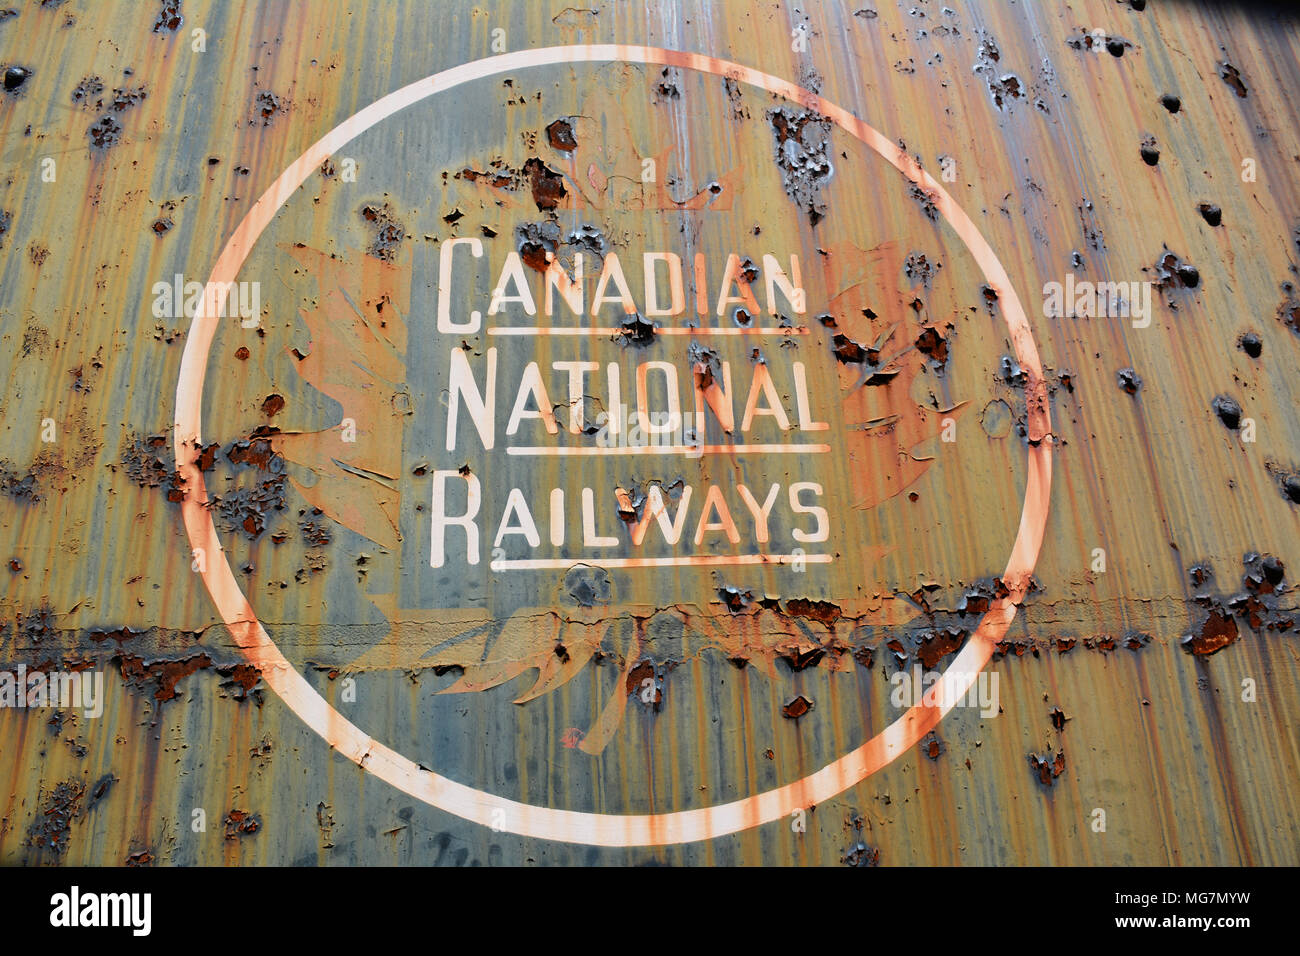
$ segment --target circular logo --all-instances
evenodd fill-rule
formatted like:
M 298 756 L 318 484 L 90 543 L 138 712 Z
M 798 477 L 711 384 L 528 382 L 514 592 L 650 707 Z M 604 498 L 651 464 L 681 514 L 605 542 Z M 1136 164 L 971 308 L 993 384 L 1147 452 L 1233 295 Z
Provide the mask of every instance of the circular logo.
M 341 123 L 289 164 L 242 219 L 214 266 L 188 336 L 176 393 L 175 455 L 189 492 L 181 506 L 191 546 L 210 558 L 198 568 L 224 622 L 269 687 L 315 732 L 362 769 L 433 806 L 500 831 L 607 847 L 702 841 L 780 819 L 841 794 L 918 743 L 970 689 L 1009 626 L 1029 585 L 1046 523 L 1051 475 L 1050 420 L 1042 369 L 1028 322 L 1010 280 L 974 222 L 904 148 L 834 103 L 789 81 L 725 60 L 655 47 L 589 44 L 504 53 L 434 74 L 384 97 Z M 741 85 L 772 96 L 769 118 L 785 193 L 815 225 L 826 214 L 817 190 L 848 154 L 827 148 L 832 127 L 854 138 L 901 173 L 928 220 L 947 223 L 973 258 L 1004 323 L 1024 393 L 1028 465 L 1019 525 L 998 589 L 938 682 L 881 732 L 799 780 L 729 801 L 664 813 L 599 813 L 535 805 L 465 785 L 378 742 L 331 705 L 271 639 L 240 586 L 219 539 L 204 475 L 202 406 L 209 353 L 236 280 L 259 238 L 296 191 L 355 138 L 405 108 L 474 81 L 542 66 L 627 63 L 655 68 L 662 98 L 679 98 L 678 71 L 720 78 L 739 113 Z M 815 263 L 778 247 L 760 257 L 652 250 L 638 257 L 644 293 L 635 293 L 614 243 L 599 230 L 565 232 L 546 218 L 513 226 L 514 249 L 495 269 L 487 307 L 461 308 L 496 226 L 437 245 L 436 333 L 412 335 L 383 275 L 367 296 L 347 291 L 348 265 L 300 244 L 290 251 L 307 272 L 338 274 L 337 288 L 320 288 L 309 310 L 351 330 L 333 337 L 309 318 L 314 348 L 297 356 L 298 372 L 347 409 L 384 407 L 384 415 L 439 419 L 446 429 L 422 437 L 439 461 L 403 462 L 400 450 L 372 440 L 367 452 L 337 450 L 321 460 L 341 474 L 294 486 L 315 510 L 423 565 L 414 583 L 393 586 L 405 598 L 442 594 L 452 605 L 480 604 L 482 615 L 461 620 L 444 662 L 462 675 L 451 691 L 482 690 L 537 670 L 531 700 L 599 654 L 619 574 L 640 574 L 644 589 L 711 580 L 722 609 L 718 646 L 748 652 L 764 642 L 739 613 L 766 598 L 726 582 L 737 569 L 854 576 L 875 553 L 846 514 L 896 492 L 925 469 L 914 456 L 896 473 L 863 468 L 839 484 L 861 498 L 836 515 L 816 470 L 848 436 L 899 428 L 903 413 L 875 417 L 859 397 L 863 386 L 888 383 L 901 373 L 889 356 L 893 328 L 864 343 L 808 301 L 804 277 L 817 268 L 839 291 L 835 305 L 876 319 L 826 248 Z M 598 755 L 631 697 L 657 705 L 664 671 L 631 651 L 614 693 L 590 728 L 565 739 L 565 746 Z M 566 178 L 537 159 L 456 174 L 485 188 L 526 189 L 541 213 L 565 201 Z M 640 183 L 628 194 L 643 209 L 706 209 L 737 184 L 723 176 L 685 193 L 646 157 Z M 815 332 L 830 338 L 844 398 L 832 415 L 818 405 L 832 374 L 797 351 Z M 360 210 L 376 230 L 369 256 L 382 264 L 405 237 L 392 212 L 377 202 Z M 262 439 L 278 455 L 309 467 L 321 454 L 319 437 L 268 431 Z M 421 350 L 436 337 L 439 385 L 411 394 L 401 367 L 431 358 Z M 828 600 L 787 601 L 783 612 L 825 624 L 843 612 Z M 495 658 L 462 650 L 489 632 L 498 645 L 521 640 L 528 651 Z M 554 151 L 571 155 L 577 144 L 571 117 L 544 130 Z M 609 195 L 612 179 L 593 162 L 567 179 Z M 558 576 L 563 614 L 546 612 L 556 596 L 527 596 L 541 575 Z M 758 648 L 803 668 L 807 649 L 797 641 Z M 400 502 L 395 486 L 412 474 L 425 481 L 418 503 Z M 680 338 L 685 361 L 663 362 L 650 345 Z M 652 608 L 632 615 L 631 647 L 642 648 Z M 613 480 L 622 461 L 660 463 L 623 483 Z M 915 343 L 933 359 L 946 345 L 931 327 Z M 487 591 L 469 593 L 468 567 L 488 568 Z M 344 417 L 337 438 L 346 444 L 368 425 Z M 928 277 L 934 264 L 910 255 L 904 268 Z M 812 703 L 796 696 L 784 714 L 799 719 Z M 355 481 L 377 485 L 374 494 L 354 494 Z M 430 612 L 425 623 L 446 630 L 446 618 Z M 683 612 L 678 640 L 690 630 Z

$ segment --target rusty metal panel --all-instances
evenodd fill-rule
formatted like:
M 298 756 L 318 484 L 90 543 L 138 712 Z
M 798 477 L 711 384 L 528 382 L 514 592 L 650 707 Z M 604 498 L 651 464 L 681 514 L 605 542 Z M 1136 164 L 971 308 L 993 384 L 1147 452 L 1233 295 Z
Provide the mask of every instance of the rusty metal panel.
M 13 864 L 503 864 L 1300 864 L 1296 600 L 1300 453 L 1293 370 L 1300 343 L 1297 31 L 1285 11 L 1198 3 L 885 3 L 90 3 L 33 1 L 0 13 L 0 255 L 0 802 L 0 860 Z

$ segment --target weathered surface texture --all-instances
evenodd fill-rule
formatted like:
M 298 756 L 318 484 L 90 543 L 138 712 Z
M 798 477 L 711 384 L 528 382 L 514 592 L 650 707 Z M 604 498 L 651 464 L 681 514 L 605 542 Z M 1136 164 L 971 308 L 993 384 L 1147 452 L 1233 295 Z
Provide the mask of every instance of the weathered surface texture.
M 104 674 L 101 717 L 74 708 L 0 709 L 0 863 L 85 863 L 1300 864 L 1300 615 L 1291 578 L 1300 566 L 1300 274 L 1300 39 L 1296 22 L 1244 4 L 862 0 L 852 3 L 149 3 L 30 0 L 0 22 L 0 668 Z M 506 800 L 587 813 L 655 815 L 739 800 L 807 777 L 899 718 L 896 673 L 948 667 L 994 601 L 1020 521 L 1029 454 L 1050 447 L 1053 479 L 1041 552 L 1016 616 L 985 671 L 998 677 L 996 715 L 958 706 L 918 745 L 808 812 L 699 842 L 613 849 L 512 835 L 432 807 L 343 758 L 273 692 L 216 610 L 198 565 L 223 560 L 287 661 L 347 720 L 417 765 Z M 378 122 L 314 169 L 269 222 L 238 274 L 258 287 L 254 317 L 222 319 L 205 363 L 202 447 L 193 453 L 224 553 L 196 555 L 182 518 L 196 491 L 174 456 L 177 385 L 192 318 L 154 286 L 204 280 L 260 193 L 327 131 L 406 83 L 495 53 L 568 44 L 631 44 L 705 53 L 787 79 L 864 120 L 939 182 L 994 250 L 1031 325 L 1043 375 L 1022 369 L 1005 320 L 1007 301 L 926 193 L 847 131 L 798 103 L 708 72 L 620 61 L 532 67 L 472 80 Z M 706 455 L 606 453 L 597 416 L 637 402 L 636 369 L 648 361 L 674 366 L 683 408 L 732 381 L 733 431 L 710 416 Z M 490 327 L 541 325 L 548 254 L 570 272 L 582 254 L 588 305 L 610 253 L 622 259 L 638 314 L 574 318 L 556 292 L 554 325 L 614 326 L 600 336 L 489 334 Z M 463 408 L 455 452 L 444 441 L 455 349 L 480 383 L 493 348 L 500 382 L 490 451 Z M 448 530 L 446 563 L 429 565 L 438 480 L 463 512 L 469 475 L 482 482 L 481 556 L 469 564 L 463 532 Z M 643 252 L 681 256 L 685 307 L 657 318 L 642 291 Z M 483 312 L 483 329 L 438 332 L 439 253 L 451 238 L 481 239 L 483 259 L 458 246 L 452 320 Z M 1052 315 L 1050 282 L 1067 298 L 1093 282 L 1125 282 L 1125 315 Z M 767 256 L 801 263 L 805 308 L 766 301 Z M 493 288 L 511 250 L 538 302 L 487 314 Z M 513 488 L 530 505 L 542 544 L 495 533 Z M 754 301 L 715 306 L 729 254 L 754 272 Z M 789 492 L 799 482 L 819 484 L 830 527 L 821 543 Z M 778 484 L 765 537 L 738 489 L 763 497 Z M 548 398 L 515 403 L 529 362 L 537 362 Z M 820 443 L 824 451 L 735 453 L 722 445 Z M 584 361 L 591 390 L 571 403 L 567 363 Z M 687 509 L 678 547 L 651 513 Z M 712 487 L 738 529 L 700 515 Z M 588 449 L 580 454 L 504 453 L 507 445 Z M 595 528 L 584 530 L 582 488 L 591 488 Z M 757 553 L 786 554 L 787 564 L 745 564 Z M 578 555 L 579 537 L 620 543 Z M 744 332 L 681 334 L 689 323 Z

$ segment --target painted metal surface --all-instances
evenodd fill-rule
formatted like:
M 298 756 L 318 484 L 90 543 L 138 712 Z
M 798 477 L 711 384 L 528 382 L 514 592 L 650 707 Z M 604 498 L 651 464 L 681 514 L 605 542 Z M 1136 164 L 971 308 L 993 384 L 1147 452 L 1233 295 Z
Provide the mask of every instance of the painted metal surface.
M 1297 863 L 1296 631 L 1289 581 L 1300 487 L 1290 371 L 1297 344 L 1296 24 L 1275 14 L 1196 4 L 520 5 L 110 5 L 94 10 L 32 3 L 0 21 L 2 415 L 0 557 L 7 562 L 0 669 L 102 676 L 102 715 L 71 707 L 0 707 L 0 858 L 11 863 L 1209 863 Z M 913 707 L 923 672 L 943 672 L 971 698 Z M 228 297 L 202 295 L 213 280 L 237 282 Z

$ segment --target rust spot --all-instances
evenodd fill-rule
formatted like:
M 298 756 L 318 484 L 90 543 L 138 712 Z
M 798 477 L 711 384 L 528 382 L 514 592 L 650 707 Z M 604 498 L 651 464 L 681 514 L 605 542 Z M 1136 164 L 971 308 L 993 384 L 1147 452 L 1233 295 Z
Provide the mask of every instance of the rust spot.
M 1134 395 L 1139 391 L 1142 385 L 1141 379 L 1132 367 L 1120 369 L 1117 373 L 1117 382 L 1120 388 L 1129 395 Z
M 1063 750 L 1057 751 L 1054 756 L 1049 752 L 1043 755 L 1029 754 L 1028 759 L 1032 770 L 1040 783 L 1050 788 L 1063 771 L 1065 766 L 1065 758 Z
M 1219 67 L 1221 79 L 1234 91 L 1239 98 L 1247 98 L 1248 90 L 1238 69 L 1230 63 L 1225 61 Z
M 1140 650 L 1151 643 L 1152 639 L 1150 635 L 1144 632 L 1136 631 L 1130 631 L 1125 634 L 1124 641 L 1125 647 L 1130 650 Z
M 781 171 L 784 191 L 797 207 L 808 214 L 810 225 L 815 226 L 825 217 L 827 208 L 820 192 L 833 173 L 829 155 L 831 122 L 816 112 L 785 107 L 781 107 L 768 112 L 767 116 L 775 137 L 776 162 Z
M 105 150 L 115 145 L 120 139 L 122 131 L 122 125 L 110 115 L 105 115 L 89 127 L 88 133 L 92 146 L 101 150 Z
M 90 789 L 89 800 L 86 807 L 87 811 L 93 808 L 106 797 L 117 778 L 110 773 L 101 777 Z
M 1070 719 L 1066 716 L 1061 708 L 1057 707 L 1049 712 L 1049 717 L 1053 727 L 1059 731 L 1064 731 L 1065 723 Z
M 502 160 L 494 160 L 488 165 L 492 172 L 475 170 L 469 167 L 463 169 L 455 175 L 455 179 L 462 179 L 469 182 L 477 182 L 481 181 L 494 188 L 514 190 L 520 187 L 521 173 L 509 167 Z
M 5 92 L 15 95 L 19 92 L 33 73 L 30 69 L 18 66 L 9 66 L 3 71 L 3 87 Z
M 34 503 L 41 501 L 42 497 L 39 490 L 40 484 L 36 473 L 30 470 L 24 477 L 0 463 L 0 492 L 16 500 Z
M 797 719 L 803 716 L 813 709 L 814 704 L 812 700 L 801 694 L 800 694 L 785 704 L 781 709 L 782 716 L 789 719 Z
M 869 846 L 862 842 L 858 842 L 841 857 L 841 862 L 848 866 L 861 867 L 874 867 L 879 865 L 880 857 L 880 848 Z
M 1106 653 L 1115 649 L 1116 645 L 1116 641 L 1112 636 L 1104 634 L 1084 639 L 1084 647 L 1089 650 L 1097 650 Z
M 555 210 L 567 194 L 562 175 L 546 166 L 539 158 L 534 157 L 527 160 L 523 166 L 523 171 L 529 182 L 533 199 L 539 211 Z
M 994 104 L 1000 110 L 1008 108 L 1012 100 L 1022 98 L 1024 94 L 1023 85 L 1019 77 L 1013 73 L 1008 72 L 999 74 L 1000 53 L 994 37 L 981 29 L 978 34 L 979 42 L 974 72 L 983 76 Z
M 841 608 L 835 604 L 827 601 L 796 598 L 786 602 L 785 609 L 786 613 L 792 616 L 808 618 L 829 626 L 834 624 L 842 615 Z
M 288 105 L 285 99 L 268 90 L 263 89 L 256 92 L 254 98 L 254 114 L 249 125 L 254 125 L 260 121 L 262 127 L 269 127 L 274 122 L 275 118 L 288 112 Z
M 226 840 L 231 840 L 258 832 L 261 827 L 261 822 L 253 813 L 240 809 L 231 809 L 224 819 L 224 835 Z
M 934 670 L 946 656 L 962 648 L 968 633 L 964 630 L 953 626 L 944 629 L 928 632 L 921 637 L 918 642 L 917 656 L 927 670 Z
M 364 220 L 375 225 L 375 231 L 366 250 L 369 255 L 386 262 L 392 262 L 406 236 L 405 227 L 396 217 L 388 203 L 366 203 L 359 209 L 359 213 Z
M 836 333 L 832 339 L 833 352 L 837 360 L 844 364 L 876 364 L 879 360 L 881 354 L 878 350 L 864 346 L 841 333 Z
M 170 455 L 166 453 L 167 439 L 165 435 L 128 435 L 120 461 L 128 477 L 141 488 L 163 488 L 168 501 L 179 502 L 185 498 L 184 481 Z
M 195 463 L 201 472 L 209 472 L 214 468 L 217 454 L 220 448 L 219 443 L 213 442 L 201 448 Z
M 918 203 L 927 219 L 937 222 L 938 218 L 938 211 L 934 195 L 916 184 L 909 181 L 908 192 L 909 196 Z
M 1271 555 L 1249 552 L 1243 558 L 1244 571 L 1242 579 L 1243 593 L 1238 593 L 1225 600 L 1208 593 L 1197 593 L 1195 601 L 1206 608 L 1207 618 L 1202 624 L 1200 633 L 1186 636 L 1182 643 L 1183 648 L 1194 654 L 1213 654 L 1238 637 L 1238 618 L 1255 631 L 1267 630 L 1280 631 L 1294 629 L 1295 622 L 1288 612 L 1279 609 L 1276 596 L 1287 589 L 1284 583 L 1285 567 L 1281 560 Z M 1199 588 L 1208 583 L 1212 574 L 1204 564 L 1193 569 L 1192 580 Z
M 934 327 L 924 327 L 914 344 L 919 352 L 927 356 L 936 367 L 942 369 L 946 364 L 949 353 L 948 341 Z
M 1143 140 L 1140 147 L 1140 153 L 1141 157 L 1146 164 L 1153 167 L 1157 165 L 1159 161 L 1160 153 L 1156 140 L 1153 136 L 1148 135 Z
M 638 347 L 644 347 L 649 345 L 655 340 L 655 327 L 653 323 L 637 314 L 633 314 L 626 317 L 621 324 L 620 341 Z
M 1273 555 L 1262 555 L 1251 553 L 1245 559 L 1246 572 L 1243 578 L 1243 585 L 1252 592 L 1262 594 L 1270 594 L 1280 590 L 1285 574 L 1285 564 Z
M 272 393 L 265 398 L 261 407 L 263 414 L 268 417 L 273 417 L 285 408 L 285 399 L 280 395 L 276 393 Z
M 718 596 L 731 613 L 739 613 L 751 604 L 754 598 L 753 593 L 749 590 L 724 585 L 717 589 Z
M 815 646 L 808 648 L 794 648 L 780 655 L 782 659 L 786 661 L 792 671 L 800 671 L 817 665 L 825 655 L 825 648 Z
M 241 701 L 246 700 L 248 696 L 255 688 L 261 677 L 260 671 L 255 665 L 247 663 L 241 663 L 226 667 L 216 667 L 217 673 L 227 678 L 220 686 L 233 689 L 235 699 Z
M 1219 609 L 1211 609 L 1197 633 L 1188 635 L 1182 641 L 1183 648 L 1193 655 L 1204 656 L 1212 655 L 1235 641 L 1239 635 L 1236 620 L 1230 615 Z
M 665 67 L 661 72 L 661 79 L 656 88 L 659 95 L 667 99 L 680 98 L 680 89 L 678 84 L 679 72 L 671 67 Z
M 329 544 L 332 539 L 330 518 L 323 517 L 324 513 L 320 508 L 313 508 L 309 511 L 305 509 L 299 512 L 299 528 L 304 543 L 312 547 L 322 547 Z
M 26 845 L 38 850 L 48 850 L 56 856 L 66 853 L 69 844 L 72 822 L 80 813 L 80 806 L 86 787 L 84 783 L 74 780 L 68 780 L 58 784 L 50 791 L 42 793 L 42 804 L 28 830 Z
M 917 284 L 928 286 L 937 270 L 942 268 L 942 263 L 937 262 L 931 263 L 925 254 L 917 252 L 910 252 L 904 262 L 904 273 L 913 286 Z M 757 277 L 756 273 L 753 279 L 749 279 L 752 283 Z
M 257 429 L 248 438 L 233 441 L 226 452 L 227 459 L 233 464 L 250 466 L 262 471 L 267 470 L 275 470 L 272 466 L 278 457 L 274 451 L 270 437 L 274 430 L 267 432 Z
M 1167 301 L 1173 309 L 1177 306 L 1172 294 L 1180 289 L 1192 289 L 1198 287 L 1200 277 L 1197 269 L 1166 248 L 1152 269 L 1156 277 L 1153 283 L 1154 287 L 1165 293 Z
M 49 605 L 43 605 L 35 610 L 27 613 L 20 612 L 17 616 L 17 630 L 27 645 L 39 644 L 43 638 L 51 634 L 54 630 L 55 623 L 53 610 Z
M 1017 657 L 1021 657 L 1027 652 L 1036 658 L 1039 656 L 1039 649 L 1033 641 L 1026 639 L 1005 639 L 995 644 L 994 659 L 999 661 L 1009 654 L 1013 654 Z
M 577 143 L 571 123 L 568 118 L 561 118 L 554 121 L 545 128 L 548 140 L 551 146 L 558 151 L 571 152 L 577 148 Z
M 99 643 L 111 639 L 120 646 L 123 642 L 137 638 L 143 633 L 124 626 L 117 628 L 91 628 L 85 634 L 91 642 Z
M 180 11 L 181 5 L 181 0 L 162 0 L 161 7 L 152 29 L 154 33 L 176 32 L 184 22 L 183 17 Z
M 957 613 L 963 617 L 970 615 L 983 615 L 988 611 L 994 599 L 1005 597 L 1008 593 L 1005 587 L 999 580 L 995 579 L 992 584 L 983 581 L 966 591 L 957 607 Z
M 629 670 L 625 683 L 627 695 L 636 698 L 646 704 L 651 705 L 657 710 L 662 701 L 663 695 L 662 681 L 658 678 L 654 664 L 648 660 L 641 662 Z M 654 693 L 651 699 L 646 699 L 645 692 L 653 688 Z
M 937 760 L 943 751 L 942 743 L 935 733 L 931 732 L 922 742 L 922 750 L 929 759 L 933 760 Z
M 1095 49 L 1104 47 L 1106 51 L 1117 60 L 1125 54 L 1126 49 L 1132 49 L 1132 42 L 1120 36 L 1093 35 L 1080 30 L 1080 33 L 1066 39 L 1066 46 L 1072 49 Z
M 1086 31 L 1080 31 L 1080 32 L 1067 38 L 1065 42 L 1071 48 L 1077 50 L 1084 50 L 1091 51 L 1105 42 L 1105 36 L 1096 36 Z
M 1225 395 L 1217 395 L 1212 402 L 1212 409 L 1224 426 L 1230 430 L 1235 430 L 1239 428 L 1242 416 L 1242 410 L 1240 405 L 1235 399 Z
M 1293 284 L 1288 281 L 1281 284 L 1281 289 L 1285 297 L 1276 312 L 1276 317 L 1294 332 L 1300 335 L 1300 297 L 1297 297 L 1296 290 Z
M 176 686 L 179 681 L 201 669 L 211 668 L 213 660 L 205 653 L 198 653 L 180 660 L 165 659 L 148 662 L 140 656 L 121 654 L 115 655 L 113 659 L 119 666 L 124 681 L 129 688 L 147 692 L 152 689 L 154 699 L 161 702 L 178 698 Z
M 557 224 L 549 222 L 540 223 L 523 223 L 516 227 L 515 233 L 517 246 L 522 262 L 539 273 L 545 274 L 550 264 L 550 257 L 555 255 L 559 242 L 559 229 Z
M 136 88 L 120 89 L 114 88 L 113 96 L 109 103 L 109 109 L 114 112 L 122 112 L 137 105 L 147 98 L 147 90 L 141 86 Z

